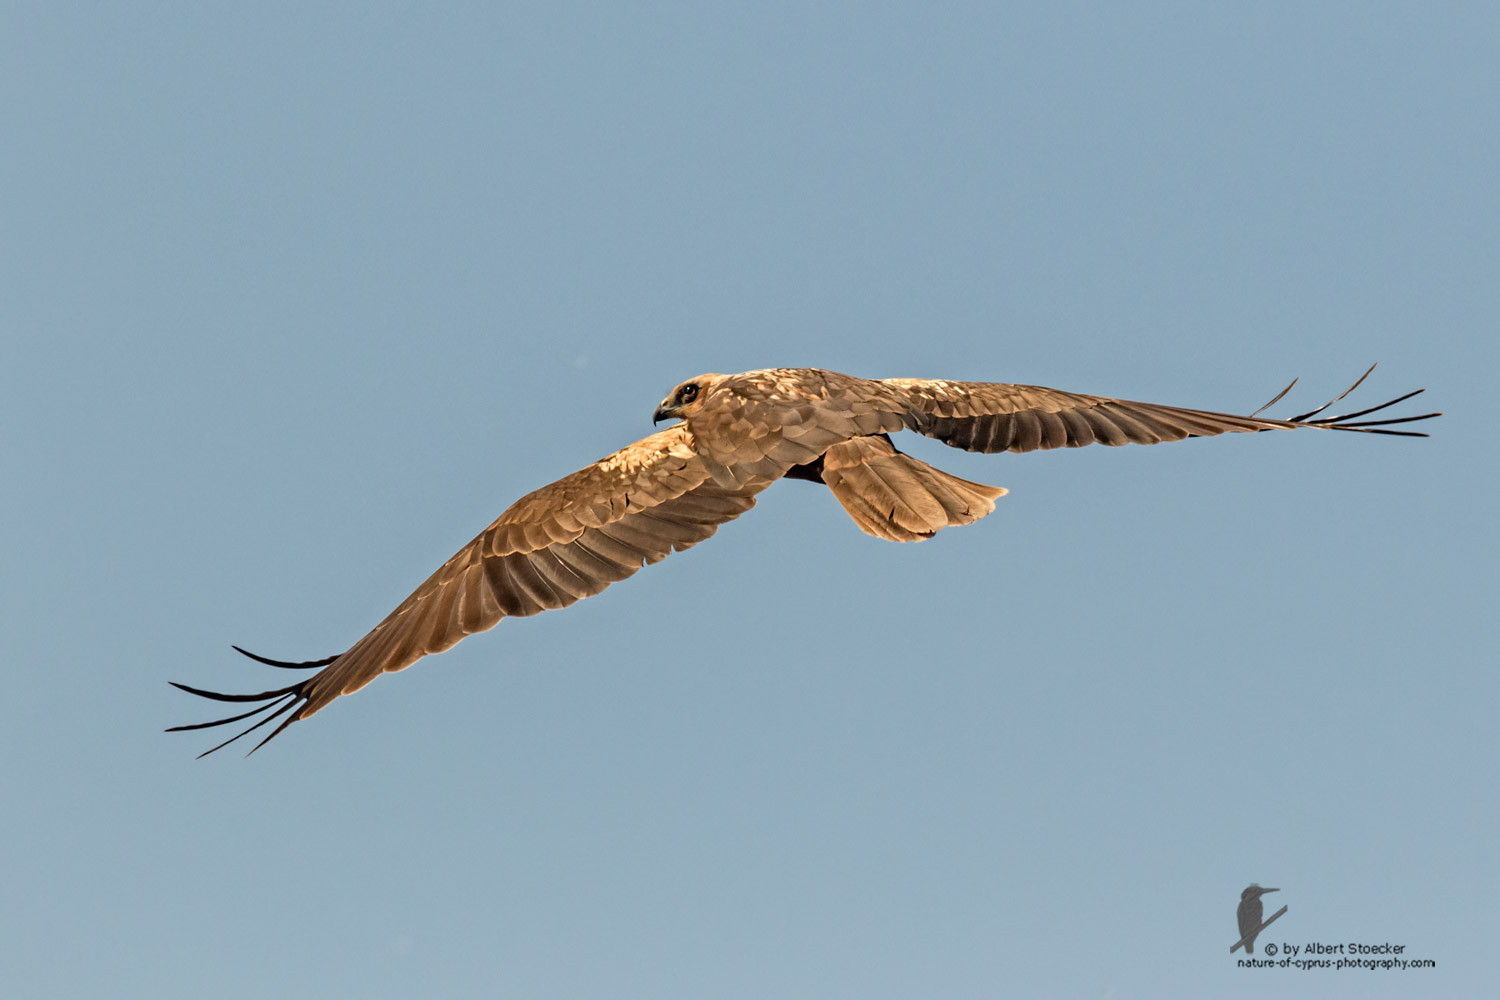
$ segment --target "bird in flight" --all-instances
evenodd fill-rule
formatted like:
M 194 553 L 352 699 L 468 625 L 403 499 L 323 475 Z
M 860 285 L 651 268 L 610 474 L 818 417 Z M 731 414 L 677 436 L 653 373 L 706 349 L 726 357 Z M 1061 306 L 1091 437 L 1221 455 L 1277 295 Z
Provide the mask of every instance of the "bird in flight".
M 214 701 L 256 704 L 249 712 L 167 731 L 197 730 L 262 717 L 204 754 L 211 753 L 281 717 L 286 716 L 253 750 L 337 698 L 497 624 L 503 618 L 563 608 L 711 536 L 719 526 L 754 507 L 756 495 L 781 477 L 825 483 L 861 530 L 895 542 L 927 539 L 945 527 L 971 523 L 989 514 L 1006 490 L 962 479 L 896 450 L 889 435 L 907 429 L 964 450 L 984 453 L 1021 452 L 1088 445 L 1151 444 L 1226 433 L 1308 428 L 1419 437 L 1426 434 L 1394 427 L 1440 414 L 1360 420 L 1421 393 L 1420 389 L 1375 406 L 1337 416 L 1318 415 L 1358 387 L 1374 366 L 1353 387 L 1317 409 L 1281 421 L 1258 416 L 1285 396 L 1295 382 L 1247 417 L 1088 395 L 1027 385 L 896 378 L 872 380 L 811 368 L 757 370 L 734 375 L 705 374 L 681 383 L 656 407 L 652 422 L 679 421 L 515 502 L 352 647 L 336 656 L 305 662 L 277 661 L 233 647 L 253 660 L 276 667 L 321 670 L 292 685 L 254 694 L 218 693 L 171 682 L 182 690 Z

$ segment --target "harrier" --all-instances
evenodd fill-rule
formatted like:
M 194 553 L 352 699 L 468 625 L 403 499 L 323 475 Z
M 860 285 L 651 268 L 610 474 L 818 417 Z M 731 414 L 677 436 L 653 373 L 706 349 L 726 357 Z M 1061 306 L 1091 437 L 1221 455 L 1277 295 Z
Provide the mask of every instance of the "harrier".
M 1006 490 L 957 478 L 897 450 L 888 435 L 906 429 L 974 453 L 1020 452 L 1095 444 L 1148 444 L 1239 432 L 1308 428 L 1427 437 L 1391 427 L 1440 415 L 1357 420 L 1417 395 L 1422 389 L 1356 412 L 1324 418 L 1317 415 L 1358 387 L 1365 376 L 1329 404 L 1282 421 L 1257 416 L 1285 396 L 1291 385 L 1253 414 L 1241 416 L 1072 393 L 1028 385 L 912 379 L 867 380 L 824 370 L 803 368 L 702 375 L 677 385 L 657 407 L 652 419 L 680 421 L 517 501 L 346 652 L 325 659 L 299 663 L 272 660 L 233 647 L 254 660 L 277 667 L 323 669 L 293 685 L 255 694 L 222 694 L 174 683 L 184 691 L 217 701 L 258 704 L 250 712 L 168 731 L 195 730 L 265 716 L 206 755 L 284 715 L 285 719 L 253 749 L 342 696 L 512 617 L 565 607 L 711 536 L 720 525 L 751 509 L 759 492 L 782 477 L 825 483 L 862 531 L 892 541 L 920 541 L 949 526 L 969 524 L 989 514 Z

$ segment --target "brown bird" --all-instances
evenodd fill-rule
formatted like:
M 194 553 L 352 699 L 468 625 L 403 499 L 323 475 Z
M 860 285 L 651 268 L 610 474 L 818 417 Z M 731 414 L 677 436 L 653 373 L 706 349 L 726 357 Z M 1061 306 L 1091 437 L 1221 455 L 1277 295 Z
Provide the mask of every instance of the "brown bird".
M 1440 415 L 1356 420 L 1417 395 L 1421 389 L 1364 410 L 1333 417 L 1316 416 L 1358 386 L 1367 375 L 1325 406 L 1282 421 L 1256 416 L 1285 396 L 1291 385 L 1252 415 L 1241 416 L 1071 393 L 1028 385 L 912 379 L 867 380 L 824 370 L 803 368 L 702 375 L 677 385 L 656 409 L 652 420 L 682 420 L 517 501 L 352 647 L 337 656 L 301 663 L 272 660 L 233 647 L 256 661 L 279 667 L 324 669 L 294 685 L 255 694 L 222 694 L 173 683 L 184 691 L 217 701 L 258 703 L 257 709 L 227 718 L 168 730 L 194 730 L 266 715 L 206 755 L 285 714 L 286 718 L 255 749 L 334 700 L 510 617 L 567 606 L 711 536 L 719 526 L 753 507 L 756 494 L 782 477 L 825 483 L 863 532 L 894 541 L 923 540 L 948 526 L 969 524 L 989 514 L 1006 490 L 957 478 L 895 449 L 888 434 L 905 428 L 974 453 L 1019 452 L 1094 444 L 1148 444 L 1228 433 L 1309 427 L 1419 437 L 1428 435 L 1389 427 Z

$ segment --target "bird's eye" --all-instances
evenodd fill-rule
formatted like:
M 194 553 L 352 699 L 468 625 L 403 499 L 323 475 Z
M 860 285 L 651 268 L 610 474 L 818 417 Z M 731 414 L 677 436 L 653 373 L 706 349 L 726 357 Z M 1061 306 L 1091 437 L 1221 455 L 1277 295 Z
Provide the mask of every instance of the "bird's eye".
M 698 392 L 698 388 L 696 384 L 689 384 L 682 387 L 679 394 L 680 398 L 683 402 L 689 402 L 696 398 Z

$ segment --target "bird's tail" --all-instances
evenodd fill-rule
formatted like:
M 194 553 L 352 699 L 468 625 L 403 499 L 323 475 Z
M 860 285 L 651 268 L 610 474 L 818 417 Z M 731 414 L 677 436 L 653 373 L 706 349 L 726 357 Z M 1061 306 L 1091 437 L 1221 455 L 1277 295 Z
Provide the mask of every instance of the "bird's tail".
M 893 541 L 924 540 L 945 527 L 972 523 L 994 511 L 994 500 L 1008 492 L 1004 489 L 961 479 L 896 450 L 886 435 L 858 437 L 831 447 L 823 456 L 821 477 L 857 525 L 868 534 Z

